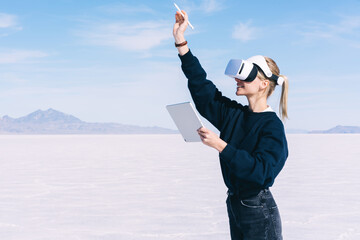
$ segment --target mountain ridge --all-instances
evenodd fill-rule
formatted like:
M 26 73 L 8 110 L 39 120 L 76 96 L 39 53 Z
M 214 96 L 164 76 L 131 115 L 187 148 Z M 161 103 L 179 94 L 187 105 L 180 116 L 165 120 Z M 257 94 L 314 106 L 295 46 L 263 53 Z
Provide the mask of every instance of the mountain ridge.
M 360 133 L 360 127 L 358 126 L 348 126 L 338 125 L 334 127 L 327 130 L 315 130 L 308 132 L 311 133 L 325 133 L 329 134 L 336 133 L 345 133 L 349 134 L 356 133 Z
M 177 130 L 169 129 L 156 126 L 151 127 L 147 127 L 117 123 L 101 123 L 97 122 L 93 123 L 83 121 L 72 115 L 61 112 L 52 108 L 43 111 L 39 109 L 25 116 L 17 118 L 13 118 L 7 115 L 0 118 L 0 134 L 174 134 L 179 133 Z M 360 126 L 348 126 L 338 125 L 327 130 L 315 130 L 309 131 L 302 129 L 286 129 L 286 132 L 290 134 L 347 134 L 360 133 Z
M 302 129 L 286 129 L 286 133 L 289 134 L 356 134 L 360 133 L 360 126 L 348 126 L 338 125 L 334 127 L 326 130 L 310 130 L 310 131 Z
M 78 118 L 68 114 L 50 108 L 44 111 L 39 109 L 25 116 L 17 118 L 13 118 L 6 115 L 0 118 L 0 134 L 170 134 L 179 133 L 175 130 L 155 126 L 151 127 L 146 127 L 116 123 L 91 123 L 83 121 Z

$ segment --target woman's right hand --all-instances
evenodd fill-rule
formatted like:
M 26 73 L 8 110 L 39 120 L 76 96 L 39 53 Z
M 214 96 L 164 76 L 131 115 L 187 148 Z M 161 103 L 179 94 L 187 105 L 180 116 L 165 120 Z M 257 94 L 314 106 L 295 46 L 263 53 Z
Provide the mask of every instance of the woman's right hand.
M 183 17 L 179 11 L 176 12 L 175 17 L 176 21 L 173 28 L 173 35 L 176 43 L 181 43 L 185 41 L 184 33 L 187 27 L 188 23 L 188 16 L 187 14 L 183 9 L 182 12 L 183 13 L 185 17 Z

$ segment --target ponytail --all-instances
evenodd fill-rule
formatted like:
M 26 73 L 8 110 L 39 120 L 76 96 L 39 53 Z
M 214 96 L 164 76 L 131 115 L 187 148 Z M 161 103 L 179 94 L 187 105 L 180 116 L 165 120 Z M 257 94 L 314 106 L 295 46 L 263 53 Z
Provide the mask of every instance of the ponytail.
M 288 92 L 288 88 L 289 82 L 288 84 L 288 79 L 286 76 L 282 75 L 279 75 L 284 78 L 284 81 L 282 85 L 282 89 L 281 94 L 279 106 L 280 115 L 283 121 L 287 118 L 288 118 L 287 109 Z
M 288 79 L 285 75 L 280 75 L 280 71 L 277 65 L 274 60 L 268 57 L 264 57 L 272 73 L 280 77 L 284 77 L 284 81 L 282 85 L 281 96 L 279 106 L 279 113 L 282 120 L 285 121 L 287 117 L 288 120 L 287 104 L 288 96 L 288 85 L 289 87 Z M 268 97 L 272 94 L 275 89 L 276 86 L 278 86 L 274 81 L 270 81 L 269 87 L 267 91 L 267 97 Z M 266 79 L 264 75 L 263 74 L 259 74 L 260 78 L 261 79 L 265 80 Z

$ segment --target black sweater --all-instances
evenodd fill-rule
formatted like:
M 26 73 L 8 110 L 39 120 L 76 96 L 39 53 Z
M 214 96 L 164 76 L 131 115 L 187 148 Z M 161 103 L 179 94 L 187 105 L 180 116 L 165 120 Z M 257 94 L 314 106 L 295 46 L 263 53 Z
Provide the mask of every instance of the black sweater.
M 267 188 L 273 185 L 275 177 L 279 174 L 284 165 L 288 155 L 288 148 L 283 124 L 275 112 L 252 112 L 248 107 L 241 104 L 226 97 L 222 96 L 222 94 L 211 81 L 206 79 L 206 73 L 195 56 L 190 51 L 181 57 L 179 54 L 182 64 L 182 69 L 185 75 L 188 79 L 188 87 L 196 107 L 200 114 L 215 126 L 220 132 L 220 138 L 228 144 L 223 151 L 219 154 L 221 167 L 224 181 L 230 192 L 237 194 L 243 198 L 255 195 L 262 189 Z

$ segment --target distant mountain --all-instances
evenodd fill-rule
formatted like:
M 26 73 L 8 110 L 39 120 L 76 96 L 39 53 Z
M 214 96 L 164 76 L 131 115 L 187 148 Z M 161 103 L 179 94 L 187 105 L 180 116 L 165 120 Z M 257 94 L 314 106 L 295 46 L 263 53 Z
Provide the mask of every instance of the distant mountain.
M 360 127 L 356 126 L 343 126 L 339 125 L 335 127 L 327 130 L 316 130 L 308 132 L 310 133 L 330 133 L 328 134 L 335 133 L 360 133 Z
M 127 125 L 116 123 L 87 123 L 71 115 L 60 112 L 50 108 L 46 111 L 38 110 L 26 116 L 18 118 L 13 118 L 6 116 L 0 118 L 0 134 L 173 134 L 178 132 L 174 130 L 158 127 L 143 127 L 132 125 Z
M 14 123 L 31 123 L 38 124 L 51 122 L 64 123 L 81 123 L 83 122 L 79 119 L 71 115 L 65 114 L 63 113 L 50 108 L 51 109 L 45 110 L 47 111 L 38 110 L 23 117 L 17 118 L 15 119 L 8 116 L 5 116 L 1 119 L 4 121 Z
M 289 134 L 331 134 L 342 134 L 346 133 L 349 134 L 353 134 L 360 133 L 360 127 L 356 126 L 345 126 L 339 125 L 337 126 L 327 130 L 314 130 L 310 131 L 302 129 L 286 129 L 286 133 Z

